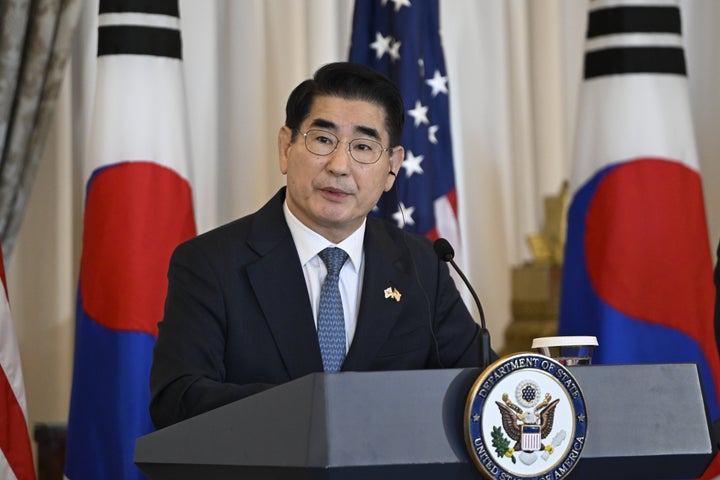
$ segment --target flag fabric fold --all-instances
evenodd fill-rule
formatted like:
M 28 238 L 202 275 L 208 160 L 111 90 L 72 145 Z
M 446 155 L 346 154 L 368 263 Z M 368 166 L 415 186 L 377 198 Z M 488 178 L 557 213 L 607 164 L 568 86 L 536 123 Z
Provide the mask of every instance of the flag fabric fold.
M 66 452 L 65 476 L 70 480 L 144 478 L 132 461 L 136 438 L 153 430 L 149 414 L 149 373 L 158 322 L 162 319 L 168 261 L 176 245 L 196 234 L 189 171 L 189 142 L 181 58 L 182 44 L 177 0 L 101 0 L 98 33 L 98 57 L 94 112 L 88 157 L 82 254 L 78 287 L 74 368 Z
M 600 343 L 592 362 L 609 364 L 693 362 L 698 364 L 711 421 L 720 419 L 720 357 L 715 340 L 713 266 L 690 108 L 679 5 L 673 1 L 592 1 L 590 6 L 576 140 L 562 286 L 559 333 L 565 335 L 596 335 Z M 716 458 L 704 478 L 720 473 Z
M 2 252 L 0 248 L 0 278 L 2 282 L 2 290 L 0 294 L 0 472 L 0 478 L 7 480 L 32 480 L 36 479 L 27 421 L 27 412 L 25 390 L 20 358 L 20 354 L 14 330 L 7 292 L 7 287 Z
M 400 172 L 396 172 L 396 196 L 392 191 L 383 195 L 377 207 L 371 214 L 393 221 L 408 231 L 425 235 L 432 239 L 444 237 L 457 246 L 460 242 L 457 214 L 458 210 L 454 171 L 449 111 L 449 87 L 439 29 L 439 8 L 437 0 L 429 0 L 420 2 L 376 0 L 355 1 L 351 46 L 349 58 L 351 62 L 368 65 L 388 76 L 400 89 L 406 109 L 406 122 L 401 141 L 407 153 Z

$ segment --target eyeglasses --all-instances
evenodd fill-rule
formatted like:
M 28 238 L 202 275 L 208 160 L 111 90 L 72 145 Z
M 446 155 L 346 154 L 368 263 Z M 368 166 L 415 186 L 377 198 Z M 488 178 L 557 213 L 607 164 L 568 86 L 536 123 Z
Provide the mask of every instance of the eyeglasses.
M 377 141 L 365 138 L 356 138 L 348 142 L 342 142 L 348 144 L 348 151 L 353 159 L 359 163 L 364 164 L 372 164 L 376 163 L 384 152 L 390 152 L 392 148 L 385 148 Z M 340 141 L 336 135 L 327 131 L 315 129 L 311 129 L 304 133 L 297 130 L 305 138 L 305 145 L 308 151 L 316 155 L 325 156 L 332 154 L 338 147 Z

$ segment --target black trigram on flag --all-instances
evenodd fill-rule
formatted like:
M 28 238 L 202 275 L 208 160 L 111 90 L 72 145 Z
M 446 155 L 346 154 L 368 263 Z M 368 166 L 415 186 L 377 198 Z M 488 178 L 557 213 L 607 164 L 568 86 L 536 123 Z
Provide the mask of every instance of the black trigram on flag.
M 683 49 L 680 43 L 681 27 L 680 11 L 677 5 L 619 5 L 608 7 L 602 5 L 609 2 L 592 1 L 589 16 L 587 34 L 587 52 L 585 57 L 584 78 L 591 78 L 599 76 L 632 73 L 665 73 L 687 75 Z M 625 35 L 621 43 L 614 43 L 615 35 Z

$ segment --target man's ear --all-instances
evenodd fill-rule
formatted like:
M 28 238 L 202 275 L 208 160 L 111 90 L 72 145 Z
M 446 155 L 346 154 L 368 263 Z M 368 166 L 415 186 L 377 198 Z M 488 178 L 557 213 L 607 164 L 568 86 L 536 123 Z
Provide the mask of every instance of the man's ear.
M 292 130 L 286 126 L 282 126 L 278 133 L 278 144 L 279 164 L 280 170 L 282 174 L 287 174 L 289 149 L 291 148 L 292 144 Z
M 386 192 L 390 190 L 395 182 L 404 158 L 404 148 L 401 146 L 397 146 L 392 148 L 392 155 L 390 156 L 389 167 L 390 167 L 386 181 L 385 188 Z

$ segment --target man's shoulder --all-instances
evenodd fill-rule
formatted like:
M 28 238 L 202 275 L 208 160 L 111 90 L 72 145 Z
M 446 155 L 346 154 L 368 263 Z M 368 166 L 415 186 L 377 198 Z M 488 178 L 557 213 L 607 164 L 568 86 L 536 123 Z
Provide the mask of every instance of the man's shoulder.
M 208 259 L 219 259 L 233 257 L 246 249 L 248 238 L 251 230 L 252 218 L 255 214 L 254 213 L 211 229 L 181 243 L 175 249 L 176 254 L 184 256 L 189 255 L 194 256 L 199 255 Z
M 427 237 L 417 234 L 408 232 L 400 228 L 393 223 L 383 219 L 372 217 L 368 217 L 367 224 L 368 235 L 373 236 L 375 240 L 382 243 L 386 242 L 402 250 L 408 249 L 413 253 L 433 254 L 432 243 Z
M 287 228 L 282 212 L 282 200 L 277 193 L 264 205 L 256 211 L 237 219 L 230 221 L 200 234 L 184 243 L 202 248 L 216 248 L 221 249 L 225 247 L 236 249 L 244 247 L 254 237 L 264 237 L 276 230 L 278 235 L 285 235 Z

